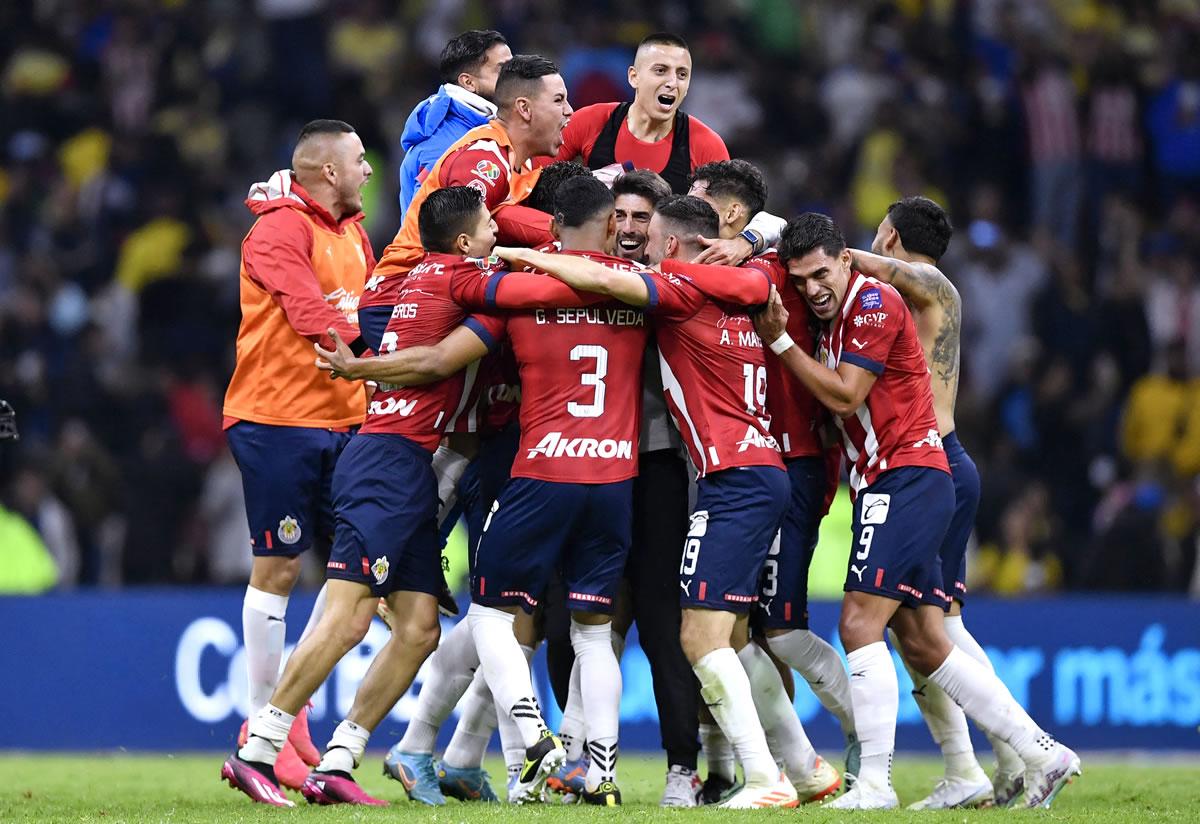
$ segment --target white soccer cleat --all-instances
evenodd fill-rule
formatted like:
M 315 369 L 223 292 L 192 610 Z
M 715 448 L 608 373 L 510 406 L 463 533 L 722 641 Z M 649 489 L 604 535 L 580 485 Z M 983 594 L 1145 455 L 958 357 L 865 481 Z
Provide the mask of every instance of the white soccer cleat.
M 799 802 L 796 789 L 782 772 L 777 781 L 766 786 L 748 784 L 718 807 L 728 809 L 754 809 L 778 807 L 788 808 L 797 806 Z
M 1027 762 L 1024 778 L 1025 791 L 1024 806 L 1049 808 L 1059 792 L 1078 775 L 1082 775 L 1079 757 L 1072 750 L 1057 742 L 1052 742 L 1049 757 L 1035 765 Z
M 975 769 L 976 774 L 968 777 L 958 776 L 945 777 L 938 781 L 930 795 L 908 806 L 909 810 L 924 810 L 987 807 L 993 805 L 994 795 L 992 783 L 981 769 Z
M 664 790 L 660 802 L 660 807 L 669 808 L 687 808 L 697 806 L 697 798 L 702 789 L 703 785 L 695 771 L 678 765 L 672 765 L 667 775 Z
M 899 807 L 899 800 L 893 788 L 889 785 L 884 788 L 866 784 L 860 776 L 852 788 L 842 795 L 822 805 L 823 809 L 863 810 L 884 809 L 894 809 Z
M 1004 772 L 997 768 L 992 778 L 994 805 L 1000 807 L 1008 807 L 1015 803 L 1023 793 L 1024 787 L 1024 771 Z
M 807 773 L 795 776 L 790 776 L 800 804 L 805 804 L 820 801 L 835 794 L 840 788 L 842 784 L 842 777 L 834 766 L 818 755 L 814 768 Z

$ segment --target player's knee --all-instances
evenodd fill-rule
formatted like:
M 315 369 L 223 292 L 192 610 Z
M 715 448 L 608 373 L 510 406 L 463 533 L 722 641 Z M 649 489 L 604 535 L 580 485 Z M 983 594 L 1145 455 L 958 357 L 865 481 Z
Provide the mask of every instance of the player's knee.
M 432 621 L 423 616 L 413 616 L 400 627 L 395 635 L 396 639 L 406 647 L 427 657 L 437 648 L 440 638 L 440 625 L 435 615 Z
M 290 595 L 299 577 L 302 566 L 301 555 L 292 557 L 278 556 L 256 556 L 253 561 L 250 579 L 250 586 L 263 591 L 279 595 Z
M 852 608 L 848 603 L 843 609 L 839 622 L 839 635 L 844 645 L 847 650 L 857 649 L 883 639 L 883 628 L 874 617 L 861 610 Z
M 680 637 L 680 642 L 687 660 L 693 665 L 716 647 L 710 635 L 701 623 L 696 621 L 689 621 L 686 616 L 681 624 Z

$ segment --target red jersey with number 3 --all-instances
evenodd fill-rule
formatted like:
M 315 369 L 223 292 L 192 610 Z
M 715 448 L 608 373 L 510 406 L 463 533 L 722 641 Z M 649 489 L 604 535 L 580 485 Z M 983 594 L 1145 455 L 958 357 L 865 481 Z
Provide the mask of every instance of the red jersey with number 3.
M 613 483 L 637 476 L 643 354 L 648 341 L 648 327 L 642 311 L 617 301 L 596 302 L 595 296 L 577 303 L 583 308 L 545 309 L 507 313 L 504 326 L 518 363 L 521 391 L 520 411 L 521 443 L 510 475 L 563 483 Z M 641 266 L 608 254 L 569 252 L 624 271 L 643 271 Z M 546 281 L 548 289 L 564 286 L 546 275 L 529 275 Z
M 928 368 L 912 317 L 901 295 L 891 286 L 853 271 L 840 312 L 820 336 L 817 359 L 833 370 L 844 362 L 870 371 L 877 378 L 861 406 L 844 419 L 834 418 L 843 436 L 843 447 L 850 465 L 850 489 L 856 494 L 867 488 L 883 472 L 905 466 L 928 467 L 950 473 L 937 425 Z
M 824 454 L 819 430 L 826 413 L 825 408 L 773 352 L 767 349 L 765 353 L 767 376 L 767 403 L 771 418 L 771 431 L 778 442 L 785 458 L 820 456 Z M 775 286 L 789 315 L 786 330 L 797 346 L 810 355 L 816 351 L 816 340 L 807 303 L 794 287 L 787 272 L 773 250 L 747 261 L 744 266 L 762 270 Z
M 763 346 L 745 309 L 712 301 L 685 275 L 666 271 L 652 274 L 650 311 L 654 316 L 666 402 L 700 476 L 739 466 L 783 466 L 777 442 L 770 432 L 770 415 L 766 408 L 767 380 Z M 685 268 L 675 261 L 663 261 L 664 270 Z M 760 297 L 765 297 L 765 285 L 761 284 Z

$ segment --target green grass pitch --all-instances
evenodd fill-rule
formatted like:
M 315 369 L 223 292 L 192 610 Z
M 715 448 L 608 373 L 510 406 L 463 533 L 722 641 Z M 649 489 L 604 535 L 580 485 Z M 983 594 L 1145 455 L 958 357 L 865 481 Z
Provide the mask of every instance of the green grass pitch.
M 1077 822 L 1200 822 L 1200 760 L 1189 762 L 1119 761 L 1110 756 L 1084 759 L 1084 775 L 1063 791 L 1051 811 L 998 810 L 923 812 L 837 813 L 815 807 L 769 811 L 661 810 L 656 805 L 662 787 L 663 767 L 660 759 L 633 755 L 622 758 L 619 775 L 626 804 L 620 810 L 544 805 L 517 807 L 463 804 L 451 800 L 445 808 L 434 809 L 407 802 L 400 786 L 380 775 L 381 754 L 371 753 L 357 776 L 370 792 L 396 802 L 388 808 L 308 807 L 296 792 L 290 796 L 299 803 L 294 811 L 260 807 L 218 780 L 221 753 L 202 755 L 0 755 L 0 822 L 329 822 L 352 821 L 517 824 L 557 821 L 574 822 L 621 819 L 630 822 L 775 821 L 798 817 L 810 822 L 997 822 L 1019 817 L 1070 824 Z M 895 783 L 902 802 L 911 803 L 928 790 L 940 772 L 939 761 L 900 755 L 895 770 Z M 502 766 L 496 761 L 488 762 L 494 778 L 504 775 Z

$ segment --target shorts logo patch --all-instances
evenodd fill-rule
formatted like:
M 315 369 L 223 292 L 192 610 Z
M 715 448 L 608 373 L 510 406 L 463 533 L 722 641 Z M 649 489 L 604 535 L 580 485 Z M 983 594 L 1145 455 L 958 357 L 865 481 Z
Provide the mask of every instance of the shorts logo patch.
M 890 494 L 884 493 L 869 493 L 864 493 L 861 511 L 861 524 L 866 525 L 886 523 L 890 508 Z
M 850 570 L 857 575 L 858 580 L 861 585 L 862 582 L 862 578 L 867 568 L 865 564 L 861 567 L 856 566 L 852 564 L 850 566 Z
M 302 533 L 301 528 L 297 520 L 292 516 L 288 515 L 281 519 L 277 530 L 277 534 L 281 542 L 287 545 L 294 545 L 300 540 Z
M 882 307 L 882 299 L 880 291 L 878 288 L 863 289 L 859 294 L 859 300 L 861 308 L 865 310 L 878 309 Z
M 382 585 L 387 579 L 390 569 L 390 565 L 388 560 L 385 556 L 377 558 L 371 566 L 371 571 L 377 585 Z

